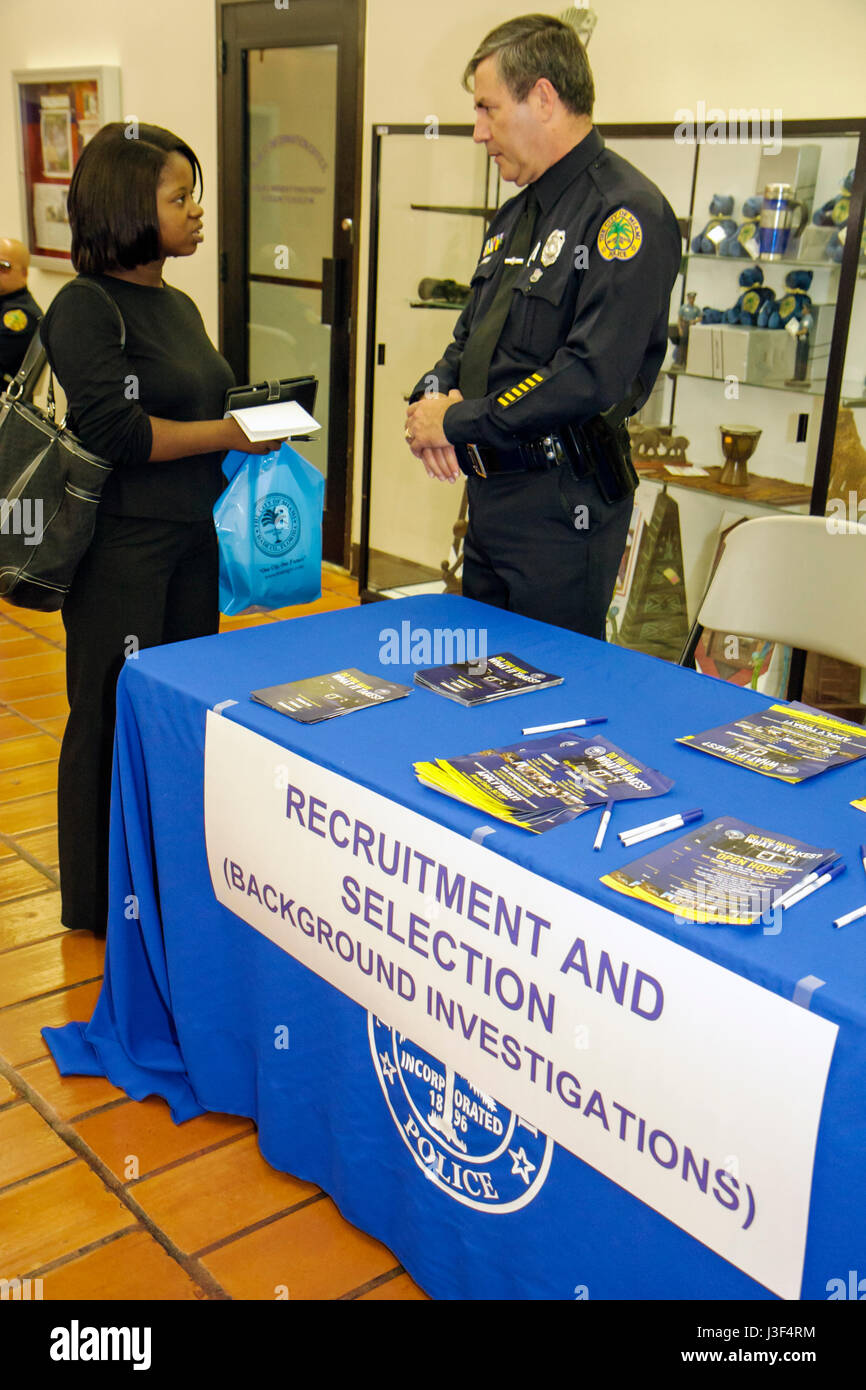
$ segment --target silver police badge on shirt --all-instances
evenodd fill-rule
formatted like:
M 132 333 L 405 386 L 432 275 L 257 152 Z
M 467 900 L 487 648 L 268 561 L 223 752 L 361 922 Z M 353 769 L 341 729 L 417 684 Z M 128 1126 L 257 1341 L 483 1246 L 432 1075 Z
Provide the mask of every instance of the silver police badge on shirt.
M 557 229 L 550 234 L 545 243 L 540 257 L 542 265 L 546 267 L 554 263 L 558 258 L 565 244 L 566 233 L 564 229 Z

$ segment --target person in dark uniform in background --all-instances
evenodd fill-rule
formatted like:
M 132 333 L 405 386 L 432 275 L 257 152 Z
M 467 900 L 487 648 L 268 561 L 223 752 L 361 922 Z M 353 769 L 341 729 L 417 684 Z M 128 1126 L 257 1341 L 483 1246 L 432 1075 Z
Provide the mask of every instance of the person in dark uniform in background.
M 674 213 L 656 185 L 609 149 L 592 123 L 594 80 L 575 30 L 548 15 L 528 15 L 505 23 L 487 35 L 466 67 L 464 86 L 474 79 L 475 141 L 484 144 L 505 179 L 523 189 L 494 216 L 471 282 L 472 292 L 444 356 L 413 390 L 404 435 L 432 479 L 455 482 L 462 470 L 468 475 L 469 523 L 464 545 L 463 592 L 466 596 L 603 639 L 606 615 L 627 535 L 636 478 L 629 456 L 625 418 L 646 401 L 665 356 L 670 296 L 681 263 L 682 239 Z
M 0 238 L 0 388 L 5 387 L 18 370 L 42 315 L 41 310 L 27 288 L 27 278 L 29 266 L 29 253 L 22 243 L 14 239 Z

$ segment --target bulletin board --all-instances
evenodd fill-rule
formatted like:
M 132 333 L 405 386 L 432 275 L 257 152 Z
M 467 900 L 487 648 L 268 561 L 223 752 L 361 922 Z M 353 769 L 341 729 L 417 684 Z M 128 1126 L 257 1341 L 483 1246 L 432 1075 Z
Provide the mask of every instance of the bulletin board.
M 31 263 L 45 269 L 71 270 L 71 235 L 65 203 L 74 168 L 85 146 L 102 125 L 120 118 L 120 69 L 115 66 L 14 72 L 13 78 L 17 133 L 17 149 L 24 235 L 31 257 Z

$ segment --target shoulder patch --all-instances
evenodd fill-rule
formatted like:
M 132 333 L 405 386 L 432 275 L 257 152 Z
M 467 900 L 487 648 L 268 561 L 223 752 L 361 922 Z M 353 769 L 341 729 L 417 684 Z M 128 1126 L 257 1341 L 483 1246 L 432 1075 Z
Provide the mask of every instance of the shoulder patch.
M 505 408 L 514 403 L 543 382 L 544 378 L 536 372 L 513 387 L 507 390 L 497 398 L 499 404 Z
M 4 326 L 13 332 L 20 332 L 26 329 L 28 325 L 28 317 L 24 310 L 18 309 L 8 310 L 4 315 L 3 320 Z
M 598 234 L 597 245 L 600 254 L 606 261 L 619 260 L 629 260 L 637 254 L 642 244 L 642 229 L 639 220 L 627 208 L 620 208 L 609 216 L 602 225 Z

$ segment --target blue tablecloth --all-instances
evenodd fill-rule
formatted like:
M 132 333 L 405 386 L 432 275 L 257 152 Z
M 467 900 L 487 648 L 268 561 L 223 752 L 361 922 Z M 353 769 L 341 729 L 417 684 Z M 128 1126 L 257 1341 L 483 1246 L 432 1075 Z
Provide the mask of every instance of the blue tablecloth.
M 134 1098 L 163 1095 L 178 1122 L 210 1109 L 254 1118 L 262 1153 L 273 1166 L 322 1185 L 348 1219 L 386 1243 L 429 1294 L 445 1298 L 772 1298 L 767 1290 L 560 1146 L 533 1202 L 506 1215 L 476 1212 L 424 1179 L 389 1117 L 372 1063 L 368 1014 L 214 901 L 205 853 L 202 790 L 206 711 L 220 705 L 224 716 L 469 837 L 485 818 L 415 782 L 412 761 L 514 742 L 522 726 L 599 713 L 609 717 L 606 735 L 677 782 L 667 801 L 619 805 L 602 854 L 591 851 L 598 818 L 591 815 L 539 837 L 496 823 L 484 846 L 679 942 L 785 998 L 794 999 L 840 1025 L 819 1129 L 802 1297 L 826 1299 L 827 1283 L 862 1262 L 866 1216 L 862 1163 L 866 1110 L 866 954 L 863 924 L 834 932 L 831 919 L 866 898 L 856 860 L 866 821 L 848 802 L 865 791 L 863 763 L 792 787 L 724 764 L 675 743 L 676 736 L 714 726 L 767 704 L 763 697 L 658 661 L 458 598 L 435 596 L 381 604 L 147 650 L 127 661 L 119 683 L 110 851 L 110 917 L 104 986 L 91 1021 L 44 1032 L 61 1072 L 105 1075 Z M 788 917 L 780 935 L 680 924 L 650 906 L 618 896 L 599 882 L 599 874 L 633 858 L 614 832 L 655 818 L 668 808 L 699 806 L 840 850 L 852 869 Z M 413 666 L 380 665 L 383 631 L 408 622 L 418 629 L 486 629 L 488 652 L 510 650 L 566 677 L 563 687 L 470 710 L 420 690 L 406 700 L 308 727 L 249 700 L 249 690 L 349 666 L 412 683 Z M 291 1029 L 289 1053 L 274 1050 L 274 1017 Z M 719 1069 L 725 1067 L 725 1038 L 719 1037 Z

